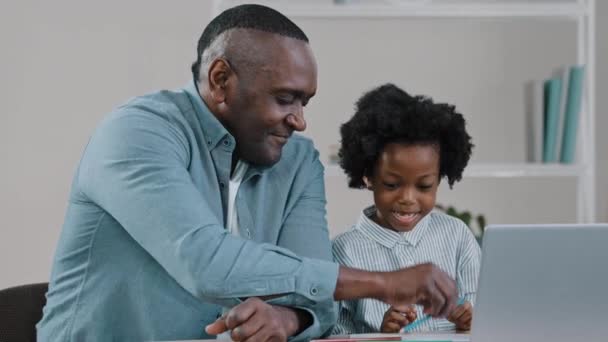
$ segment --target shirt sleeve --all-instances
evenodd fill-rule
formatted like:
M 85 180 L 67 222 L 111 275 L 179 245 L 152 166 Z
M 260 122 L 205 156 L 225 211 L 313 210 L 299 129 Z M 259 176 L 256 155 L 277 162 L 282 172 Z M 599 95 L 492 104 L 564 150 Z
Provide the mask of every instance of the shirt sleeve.
M 461 246 L 460 256 L 458 262 L 456 280 L 459 291 L 459 297 L 463 297 L 473 305 L 475 304 L 480 265 L 481 253 L 480 248 L 471 231 L 465 225 Z
M 90 140 L 82 159 L 77 180 L 83 194 L 117 220 L 139 245 L 145 250 L 185 289 L 200 299 L 226 306 L 234 306 L 241 301 L 237 298 L 288 293 L 293 295 L 293 301 L 304 307 L 313 307 L 319 303 L 332 302 L 338 270 L 337 264 L 324 260 L 301 257 L 284 248 L 269 244 L 261 244 L 233 236 L 226 232 L 207 201 L 204 191 L 195 186 L 188 172 L 190 146 L 184 133 L 176 125 L 153 113 L 134 109 L 124 110 L 106 119 Z

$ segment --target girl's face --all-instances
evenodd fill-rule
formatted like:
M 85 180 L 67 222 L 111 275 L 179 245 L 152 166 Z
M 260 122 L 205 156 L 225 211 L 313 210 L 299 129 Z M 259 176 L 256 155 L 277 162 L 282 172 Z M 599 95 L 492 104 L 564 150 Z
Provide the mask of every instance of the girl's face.
M 399 232 L 411 231 L 424 216 L 431 212 L 435 205 L 437 191 L 439 183 L 439 147 L 435 145 L 408 145 L 397 143 L 389 143 L 384 149 L 375 166 L 373 177 L 368 182 L 373 193 L 376 209 L 375 222 L 384 227 Z

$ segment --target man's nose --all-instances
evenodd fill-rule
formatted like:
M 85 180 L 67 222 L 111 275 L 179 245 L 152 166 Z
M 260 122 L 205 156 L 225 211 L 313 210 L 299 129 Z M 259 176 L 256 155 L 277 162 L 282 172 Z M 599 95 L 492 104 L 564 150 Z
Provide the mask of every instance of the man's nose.
M 295 113 L 291 114 L 288 115 L 286 119 L 287 123 L 293 130 L 298 131 L 303 131 L 305 130 L 307 125 L 305 120 L 304 117 L 302 108 L 300 108 L 300 110 Z

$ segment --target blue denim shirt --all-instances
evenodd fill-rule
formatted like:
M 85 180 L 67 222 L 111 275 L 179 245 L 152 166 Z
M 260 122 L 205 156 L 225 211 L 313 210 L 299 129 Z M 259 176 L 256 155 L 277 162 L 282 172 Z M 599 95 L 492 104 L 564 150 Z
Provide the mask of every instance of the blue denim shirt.
M 235 140 L 207 108 L 193 83 L 179 91 L 163 91 L 134 99 L 107 116 L 97 128 L 86 147 L 73 181 L 65 222 L 56 251 L 44 315 L 38 326 L 38 341 L 131 341 L 205 338 L 204 327 L 215 320 L 225 307 L 235 306 L 244 297 L 286 294 L 269 302 L 304 309 L 312 314 L 315 323 L 295 339 L 305 340 L 328 331 L 338 318 L 333 299 L 339 267 L 333 263 L 325 216 L 324 171 L 312 142 L 295 134 L 284 147 L 281 160 L 268 169 L 249 167 L 236 198 L 241 237 L 230 235 L 225 228 L 229 179 Z

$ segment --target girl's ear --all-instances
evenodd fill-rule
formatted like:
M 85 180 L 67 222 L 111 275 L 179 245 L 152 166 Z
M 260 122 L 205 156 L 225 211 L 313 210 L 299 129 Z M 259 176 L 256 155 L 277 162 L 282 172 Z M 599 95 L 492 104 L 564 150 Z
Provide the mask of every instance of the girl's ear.
M 371 183 L 368 177 L 366 176 L 364 176 L 363 179 L 363 181 L 365 185 L 368 190 L 373 190 L 373 188 Z

